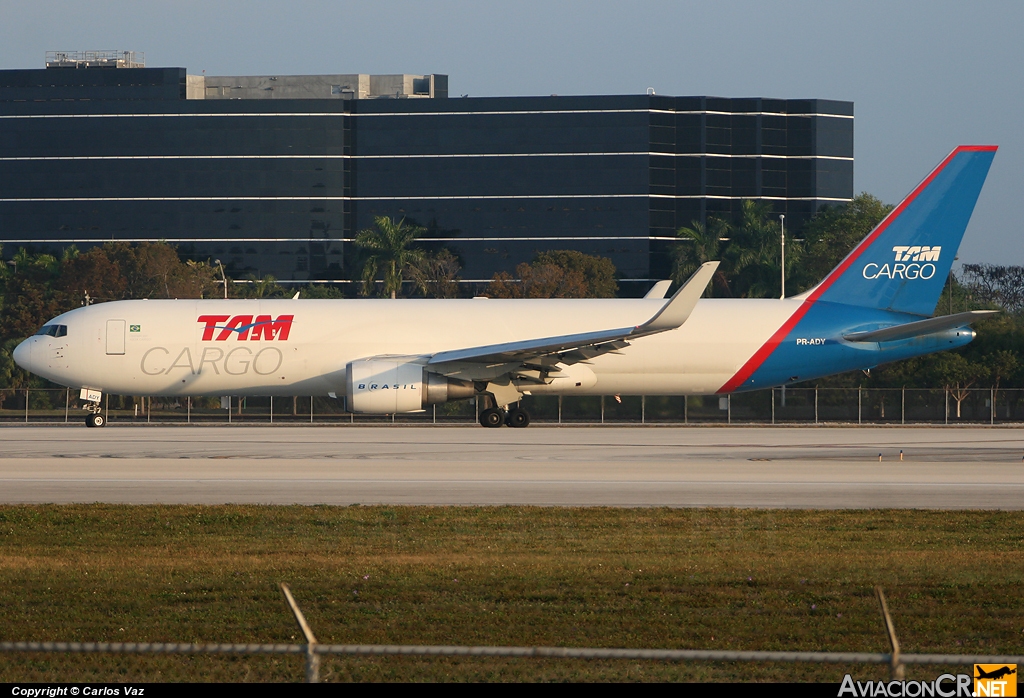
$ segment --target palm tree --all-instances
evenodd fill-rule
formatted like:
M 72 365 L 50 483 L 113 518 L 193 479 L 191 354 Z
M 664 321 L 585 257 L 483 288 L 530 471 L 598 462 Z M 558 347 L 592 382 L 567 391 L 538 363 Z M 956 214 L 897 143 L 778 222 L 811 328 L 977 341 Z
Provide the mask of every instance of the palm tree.
M 689 242 L 675 246 L 672 279 L 681 285 L 704 263 L 710 261 L 722 261 L 726 245 L 722 245 L 722 238 L 728 238 L 728 226 L 725 221 L 709 216 L 708 225 L 695 220 L 691 223 L 691 227 L 682 227 L 676 233 L 678 237 Z M 726 263 L 716 271 L 712 281 L 712 291 L 717 288 L 720 295 L 731 296 L 725 271 Z
M 396 223 L 391 217 L 377 216 L 374 220 L 374 227 L 360 231 L 354 241 L 356 245 L 370 252 L 363 268 L 363 295 L 371 295 L 379 273 L 383 274 L 383 291 L 394 299 L 401 288 L 405 270 L 423 257 L 423 251 L 410 247 L 411 243 L 424 232 L 426 228 L 405 224 L 404 218 Z
M 740 297 L 779 297 L 781 269 L 780 225 L 773 213 L 769 202 L 749 200 L 741 202 L 740 221 L 732 227 L 730 236 L 737 254 L 733 263 L 734 287 Z M 786 269 L 787 279 L 795 280 L 795 274 L 799 273 L 802 248 L 787 230 Z
M 282 295 L 283 288 L 277 282 L 276 277 L 269 275 L 258 277 L 250 273 L 246 278 L 249 282 L 242 290 L 242 296 L 249 298 L 254 298 L 258 299 L 276 297 Z

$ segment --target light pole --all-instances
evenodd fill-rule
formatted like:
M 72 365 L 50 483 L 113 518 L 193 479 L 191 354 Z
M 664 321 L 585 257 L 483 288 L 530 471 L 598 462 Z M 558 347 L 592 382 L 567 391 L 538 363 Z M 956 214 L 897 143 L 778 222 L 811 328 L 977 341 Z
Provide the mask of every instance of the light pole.
M 221 272 L 224 288 L 224 300 L 228 299 L 228 285 L 225 272 L 220 259 L 216 259 L 215 262 L 218 266 Z
M 781 247 L 781 292 L 780 299 L 785 299 L 785 234 L 784 223 L 785 215 L 780 213 Z

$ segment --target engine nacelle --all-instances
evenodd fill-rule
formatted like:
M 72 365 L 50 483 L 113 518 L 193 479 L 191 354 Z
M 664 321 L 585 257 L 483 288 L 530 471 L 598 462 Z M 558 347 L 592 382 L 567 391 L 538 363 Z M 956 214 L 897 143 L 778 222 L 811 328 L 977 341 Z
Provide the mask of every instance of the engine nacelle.
M 476 392 L 472 383 L 454 379 L 425 371 L 422 364 L 398 360 L 376 359 L 366 359 L 349 362 L 346 371 L 346 392 L 348 408 L 352 413 L 389 414 L 417 411 L 431 404 L 473 397 Z

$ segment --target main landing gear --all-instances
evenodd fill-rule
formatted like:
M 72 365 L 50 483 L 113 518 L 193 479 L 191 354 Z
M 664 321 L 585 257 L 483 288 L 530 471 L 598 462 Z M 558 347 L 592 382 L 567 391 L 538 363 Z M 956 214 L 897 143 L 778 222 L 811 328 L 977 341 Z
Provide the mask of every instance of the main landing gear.
M 513 428 L 524 428 L 528 426 L 530 422 L 530 415 L 526 410 L 519 408 L 515 408 L 507 412 L 499 408 L 494 407 L 487 409 L 480 413 L 480 424 L 485 427 L 492 428 L 496 428 L 506 425 Z
M 513 428 L 526 428 L 530 423 L 530 415 L 525 409 L 517 408 L 508 412 L 505 421 L 506 425 Z

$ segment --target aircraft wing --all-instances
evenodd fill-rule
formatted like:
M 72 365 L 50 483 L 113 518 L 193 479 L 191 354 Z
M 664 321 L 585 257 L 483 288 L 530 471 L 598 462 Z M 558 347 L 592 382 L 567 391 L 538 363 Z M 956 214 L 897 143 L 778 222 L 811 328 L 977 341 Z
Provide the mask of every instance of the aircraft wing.
M 855 342 L 880 342 L 901 340 L 929 334 L 943 330 L 965 325 L 1001 311 L 995 310 L 975 310 L 951 315 L 935 317 L 880 329 L 860 332 L 844 335 L 844 339 Z
M 430 357 L 426 365 L 443 369 L 442 364 L 469 362 L 483 364 L 498 364 L 521 363 L 557 354 L 561 363 L 574 363 L 626 347 L 630 340 L 674 329 L 682 325 L 689 316 L 717 268 L 719 262 L 709 262 L 702 265 L 657 313 L 645 322 L 635 326 L 583 333 L 540 338 L 440 352 Z
M 653 287 L 644 296 L 645 299 L 663 299 L 667 293 L 672 283 L 672 280 L 662 280 L 655 283 Z

